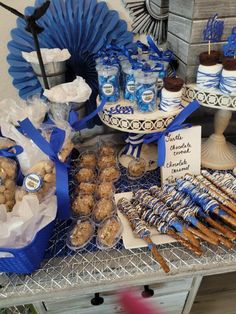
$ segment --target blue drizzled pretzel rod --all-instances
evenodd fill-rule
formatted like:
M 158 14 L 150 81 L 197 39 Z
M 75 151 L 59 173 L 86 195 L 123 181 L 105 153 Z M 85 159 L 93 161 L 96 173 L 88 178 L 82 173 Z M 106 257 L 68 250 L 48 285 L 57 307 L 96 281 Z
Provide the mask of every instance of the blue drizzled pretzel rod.
M 145 222 L 142 220 L 140 218 L 129 200 L 123 198 L 119 200 L 117 205 L 119 210 L 127 217 L 132 228 L 140 238 L 142 238 L 148 245 L 148 246 L 157 262 L 159 263 L 163 270 L 167 273 L 170 271 L 169 267 L 166 262 L 165 260 L 158 251 L 156 246 L 153 242 L 150 236 L 150 232 Z
M 205 212 L 209 214 L 217 215 L 220 219 L 234 227 L 236 227 L 236 220 L 225 211 L 220 208 L 219 203 L 208 194 L 207 193 L 203 193 L 199 188 L 190 182 L 182 179 L 178 179 L 177 182 L 177 188 L 178 190 L 183 192 L 191 197 L 194 202 L 195 202 L 202 207 Z
M 236 217 L 236 204 L 233 203 L 226 194 L 222 193 L 220 193 L 219 189 L 214 186 L 210 181 L 203 177 L 204 176 L 199 175 L 195 177 L 189 174 L 186 174 L 184 178 L 186 180 L 191 182 L 195 185 L 203 192 L 209 194 L 209 195 L 220 203 L 222 208 L 224 208 L 227 212 L 228 212 L 227 208 L 225 209 L 225 205 L 226 207 L 230 208 L 233 212 L 229 212 L 235 219 Z
M 224 196 L 225 194 L 227 197 L 235 202 L 236 200 L 236 190 L 235 193 L 232 191 L 233 186 L 233 182 L 232 182 L 226 177 L 225 179 L 224 175 L 222 176 L 218 176 L 214 173 L 213 175 L 208 172 L 207 170 L 203 170 L 201 173 L 204 178 L 206 179 L 219 189 L 220 189 Z M 227 186 L 227 180 L 229 184 Z
M 199 242 L 187 228 L 178 218 L 174 212 L 170 210 L 169 209 L 166 205 L 150 195 L 150 193 L 146 190 L 141 189 L 137 191 L 136 190 L 134 197 L 134 199 L 138 200 L 141 204 L 153 211 L 153 213 L 159 216 L 163 221 L 167 223 L 178 232 L 185 237 L 192 243 L 197 247 L 199 246 Z
M 176 194 L 174 190 L 168 192 L 158 187 L 154 186 L 149 190 L 154 197 L 159 198 L 170 208 L 176 212 L 176 215 L 181 218 L 187 223 L 194 226 L 196 228 L 189 228 L 189 230 L 200 238 L 212 244 L 216 245 L 220 242 L 228 248 L 230 249 L 234 246 L 232 242 L 216 232 L 213 231 L 204 225 L 197 217 L 197 213 L 202 211 L 202 209 L 196 206 L 191 207 L 185 204 L 182 204 L 180 200 L 176 200 L 175 196 Z M 200 234 L 198 231 L 199 228 Z
M 177 217 L 181 218 L 187 223 L 194 226 L 211 239 L 212 239 L 211 243 L 214 244 L 218 244 L 219 240 L 218 239 L 218 235 L 213 232 L 200 222 L 197 218 L 196 208 L 183 205 L 182 205 L 180 201 L 174 199 L 174 193 L 165 191 L 160 188 L 156 186 L 155 186 L 150 189 L 151 194 L 156 198 L 161 200 L 171 209 L 176 213 Z
M 202 252 L 200 248 L 194 245 L 189 241 L 176 232 L 175 228 L 171 227 L 171 224 L 164 221 L 161 217 L 154 213 L 153 212 L 152 210 L 147 208 L 136 200 L 133 200 L 133 205 L 136 210 L 139 214 L 139 216 L 142 220 L 146 221 L 149 225 L 156 228 L 159 233 L 168 235 L 169 236 L 173 238 L 178 242 L 183 245 L 183 246 L 197 255 L 200 256 L 202 255 Z
M 168 193 L 172 193 L 173 198 L 176 202 L 177 201 L 183 206 L 191 207 L 194 211 L 197 216 L 198 217 L 205 222 L 212 226 L 215 230 L 219 230 L 224 236 L 231 240 L 235 240 L 236 238 L 236 234 L 230 229 L 224 225 L 213 219 L 209 216 L 209 213 L 205 213 L 202 208 L 194 203 L 190 196 L 189 196 L 183 192 L 176 190 L 174 186 L 165 185 L 162 189 Z

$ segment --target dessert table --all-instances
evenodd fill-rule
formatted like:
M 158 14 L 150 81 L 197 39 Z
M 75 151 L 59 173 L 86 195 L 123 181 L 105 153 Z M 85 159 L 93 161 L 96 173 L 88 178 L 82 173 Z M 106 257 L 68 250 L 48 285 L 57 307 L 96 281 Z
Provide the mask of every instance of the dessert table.
M 236 271 L 236 249 L 228 250 L 221 246 L 215 247 L 202 242 L 204 254 L 200 257 L 196 257 L 177 243 L 170 243 L 158 246 L 158 250 L 167 261 L 170 267 L 170 273 L 166 275 L 152 256 L 147 248 L 143 248 L 126 250 L 121 242 L 113 250 L 101 251 L 96 248 L 93 242 L 83 251 L 74 253 L 65 246 L 66 233 L 70 226 L 70 221 L 57 223 L 54 234 L 46 253 L 45 260 L 41 268 L 32 275 L 0 274 L 0 302 L 1 308 L 17 305 L 28 304 L 33 304 L 38 313 L 121 313 L 122 309 L 116 303 L 115 291 L 125 287 L 132 286 L 136 287 L 140 294 L 144 291 L 151 297 L 153 303 L 160 304 L 168 314 L 189 313 L 203 276 Z M 158 170 L 147 172 L 141 180 L 131 181 L 125 176 L 126 169 L 121 166 L 122 176 L 116 184 L 117 192 L 125 192 L 139 188 L 147 188 L 159 182 L 160 178 Z

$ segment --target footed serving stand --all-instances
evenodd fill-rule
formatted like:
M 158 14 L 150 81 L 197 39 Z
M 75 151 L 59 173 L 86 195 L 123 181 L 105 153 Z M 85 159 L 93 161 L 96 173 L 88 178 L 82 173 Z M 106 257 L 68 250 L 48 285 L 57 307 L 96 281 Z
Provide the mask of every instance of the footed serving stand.
M 195 84 L 191 84 L 186 86 L 184 91 L 183 98 L 187 103 L 195 99 L 199 101 L 202 106 L 210 108 L 218 109 L 215 114 L 214 126 L 215 130 L 213 134 L 207 139 L 203 139 L 202 144 L 202 153 L 201 157 L 202 161 L 202 166 L 212 169 L 224 170 L 233 169 L 236 165 L 236 146 L 232 145 L 231 143 L 227 142 L 223 133 L 227 127 L 232 116 L 232 112 L 236 110 L 236 96 L 231 96 L 223 93 L 217 89 L 204 89 L 200 88 Z
M 146 160 L 146 169 L 148 172 L 157 168 L 156 159 L 157 161 L 157 146 L 154 144 L 142 144 L 144 135 L 147 134 L 163 131 L 170 124 L 180 111 L 178 110 L 167 112 L 161 110 L 157 110 L 153 112 L 148 112 L 146 113 L 140 112 L 134 109 L 132 114 L 128 109 L 133 104 L 123 99 L 122 99 L 115 103 L 107 103 L 104 108 L 99 114 L 101 120 L 108 126 L 114 129 L 129 133 L 129 135 L 125 140 L 127 144 L 119 153 L 119 161 L 121 165 L 127 168 L 130 161 L 137 156 L 139 148 L 141 151 L 140 157 Z M 122 113 L 113 113 L 116 108 Z

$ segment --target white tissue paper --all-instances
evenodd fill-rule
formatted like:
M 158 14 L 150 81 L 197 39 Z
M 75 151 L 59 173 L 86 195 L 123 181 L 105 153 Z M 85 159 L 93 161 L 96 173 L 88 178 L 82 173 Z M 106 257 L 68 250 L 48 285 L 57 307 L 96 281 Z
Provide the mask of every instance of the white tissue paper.
M 20 248 L 25 246 L 29 244 L 34 238 L 37 232 L 38 232 L 54 220 L 56 216 L 57 212 L 57 200 L 56 196 L 51 195 L 45 199 L 41 204 L 36 195 L 27 195 L 23 197 L 22 202 L 17 202 L 13 208 L 12 212 L 7 212 L 5 206 L 6 205 L 0 205 L 0 248 Z M 8 256 L 7 252 L 0 253 L 0 257 L 4 257 Z
M 48 110 L 48 109 L 47 105 L 43 102 L 41 101 L 39 97 L 33 97 L 33 98 L 28 101 L 29 102 L 21 101 L 17 101 L 10 99 L 5 99 L 0 102 L 0 123 L 2 121 L 14 124 L 16 126 L 18 126 L 18 121 L 21 121 L 25 119 L 25 118 L 29 118 L 30 120 L 37 129 L 43 121 Z
M 89 86 L 85 81 L 83 78 L 78 76 L 73 82 L 61 84 L 51 88 L 50 90 L 45 89 L 44 92 L 44 96 L 48 98 L 51 102 L 62 103 L 70 103 L 68 102 L 82 103 L 88 100 L 92 92 L 91 88 Z
M 33 142 L 33 141 L 27 138 L 23 135 L 11 124 L 2 121 L 0 122 L 2 135 L 7 138 L 9 138 L 15 141 L 17 145 L 21 145 L 23 147 L 24 151 L 19 155 L 17 157 L 20 164 L 21 170 L 24 175 L 28 174 L 27 173 L 27 170 L 31 168 L 36 164 L 40 162 L 48 159 L 48 156 L 43 153 Z
M 68 60 L 71 56 L 68 50 L 69 49 L 62 49 L 62 50 L 58 48 L 50 49 L 46 48 L 42 48 L 41 51 L 43 62 L 45 64 L 53 62 L 60 62 Z M 22 55 L 23 57 L 27 62 L 39 64 L 39 63 L 36 50 L 29 53 L 27 52 L 22 52 Z

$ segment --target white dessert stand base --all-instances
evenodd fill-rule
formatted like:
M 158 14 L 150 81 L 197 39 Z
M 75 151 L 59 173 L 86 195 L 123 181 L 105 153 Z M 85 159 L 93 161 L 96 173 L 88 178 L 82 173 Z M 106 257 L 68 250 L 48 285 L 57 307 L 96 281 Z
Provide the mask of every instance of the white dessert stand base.
M 213 169 L 224 170 L 233 169 L 236 165 L 236 146 L 232 145 L 233 144 L 227 142 L 223 134 L 223 133 L 227 126 L 232 116 L 232 112 L 225 110 L 218 110 L 215 115 L 215 133 L 211 135 L 208 139 L 202 142 L 202 156 L 201 154 L 202 162 L 202 166 Z
M 143 144 L 141 152 L 140 157 L 144 159 L 146 163 L 146 171 L 151 171 L 157 169 L 157 145 L 155 144 Z M 131 160 L 133 160 L 133 157 L 130 156 L 125 154 L 122 154 L 123 150 L 123 148 L 122 148 L 118 156 L 118 159 L 120 163 L 123 167 L 128 168 L 128 166 Z
M 210 108 L 218 109 L 215 115 L 214 125 L 215 131 L 208 139 L 202 141 L 202 166 L 212 169 L 225 170 L 233 169 L 236 165 L 236 146 L 232 145 L 233 144 L 227 142 L 223 134 L 228 125 L 230 120 L 232 116 L 232 112 L 236 110 L 236 96 L 231 96 L 223 93 L 217 89 L 204 89 L 199 87 L 195 84 L 191 84 L 186 86 L 184 91 L 183 98 L 186 102 L 190 102 L 194 99 L 198 100 L 201 104 L 203 106 Z
M 99 114 L 100 118 L 104 124 L 114 129 L 129 133 L 142 135 L 145 134 L 149 134 L 162 131 L 169 125 L 178 114 L 182 110 L 176 110 L 171 112 L 167 112 L 159 110 L 153 112 L 147 113 L 143 113 L 136 110 L 134 105 L 134 114 L 110 114 L 109 111 L 117 106 L 133 106 L 133 104 L 123 99 L 121 99 L 115 103 L 107 103 L 104 108 Z M 153 144 L 143 144 L 140 157 L 146 160 L 146 170 L 149 171 L 153 170 L 157 168 L 157 145 Z M 129 163 L 133 158 L 133 157 L 128 154 L 123 154 L 122 156 L 123 148 L 119 155 L 118 159 L 121 165 L 127 168 Z M 99 103 L 99 99 L 97 99 L 97 103 Z

